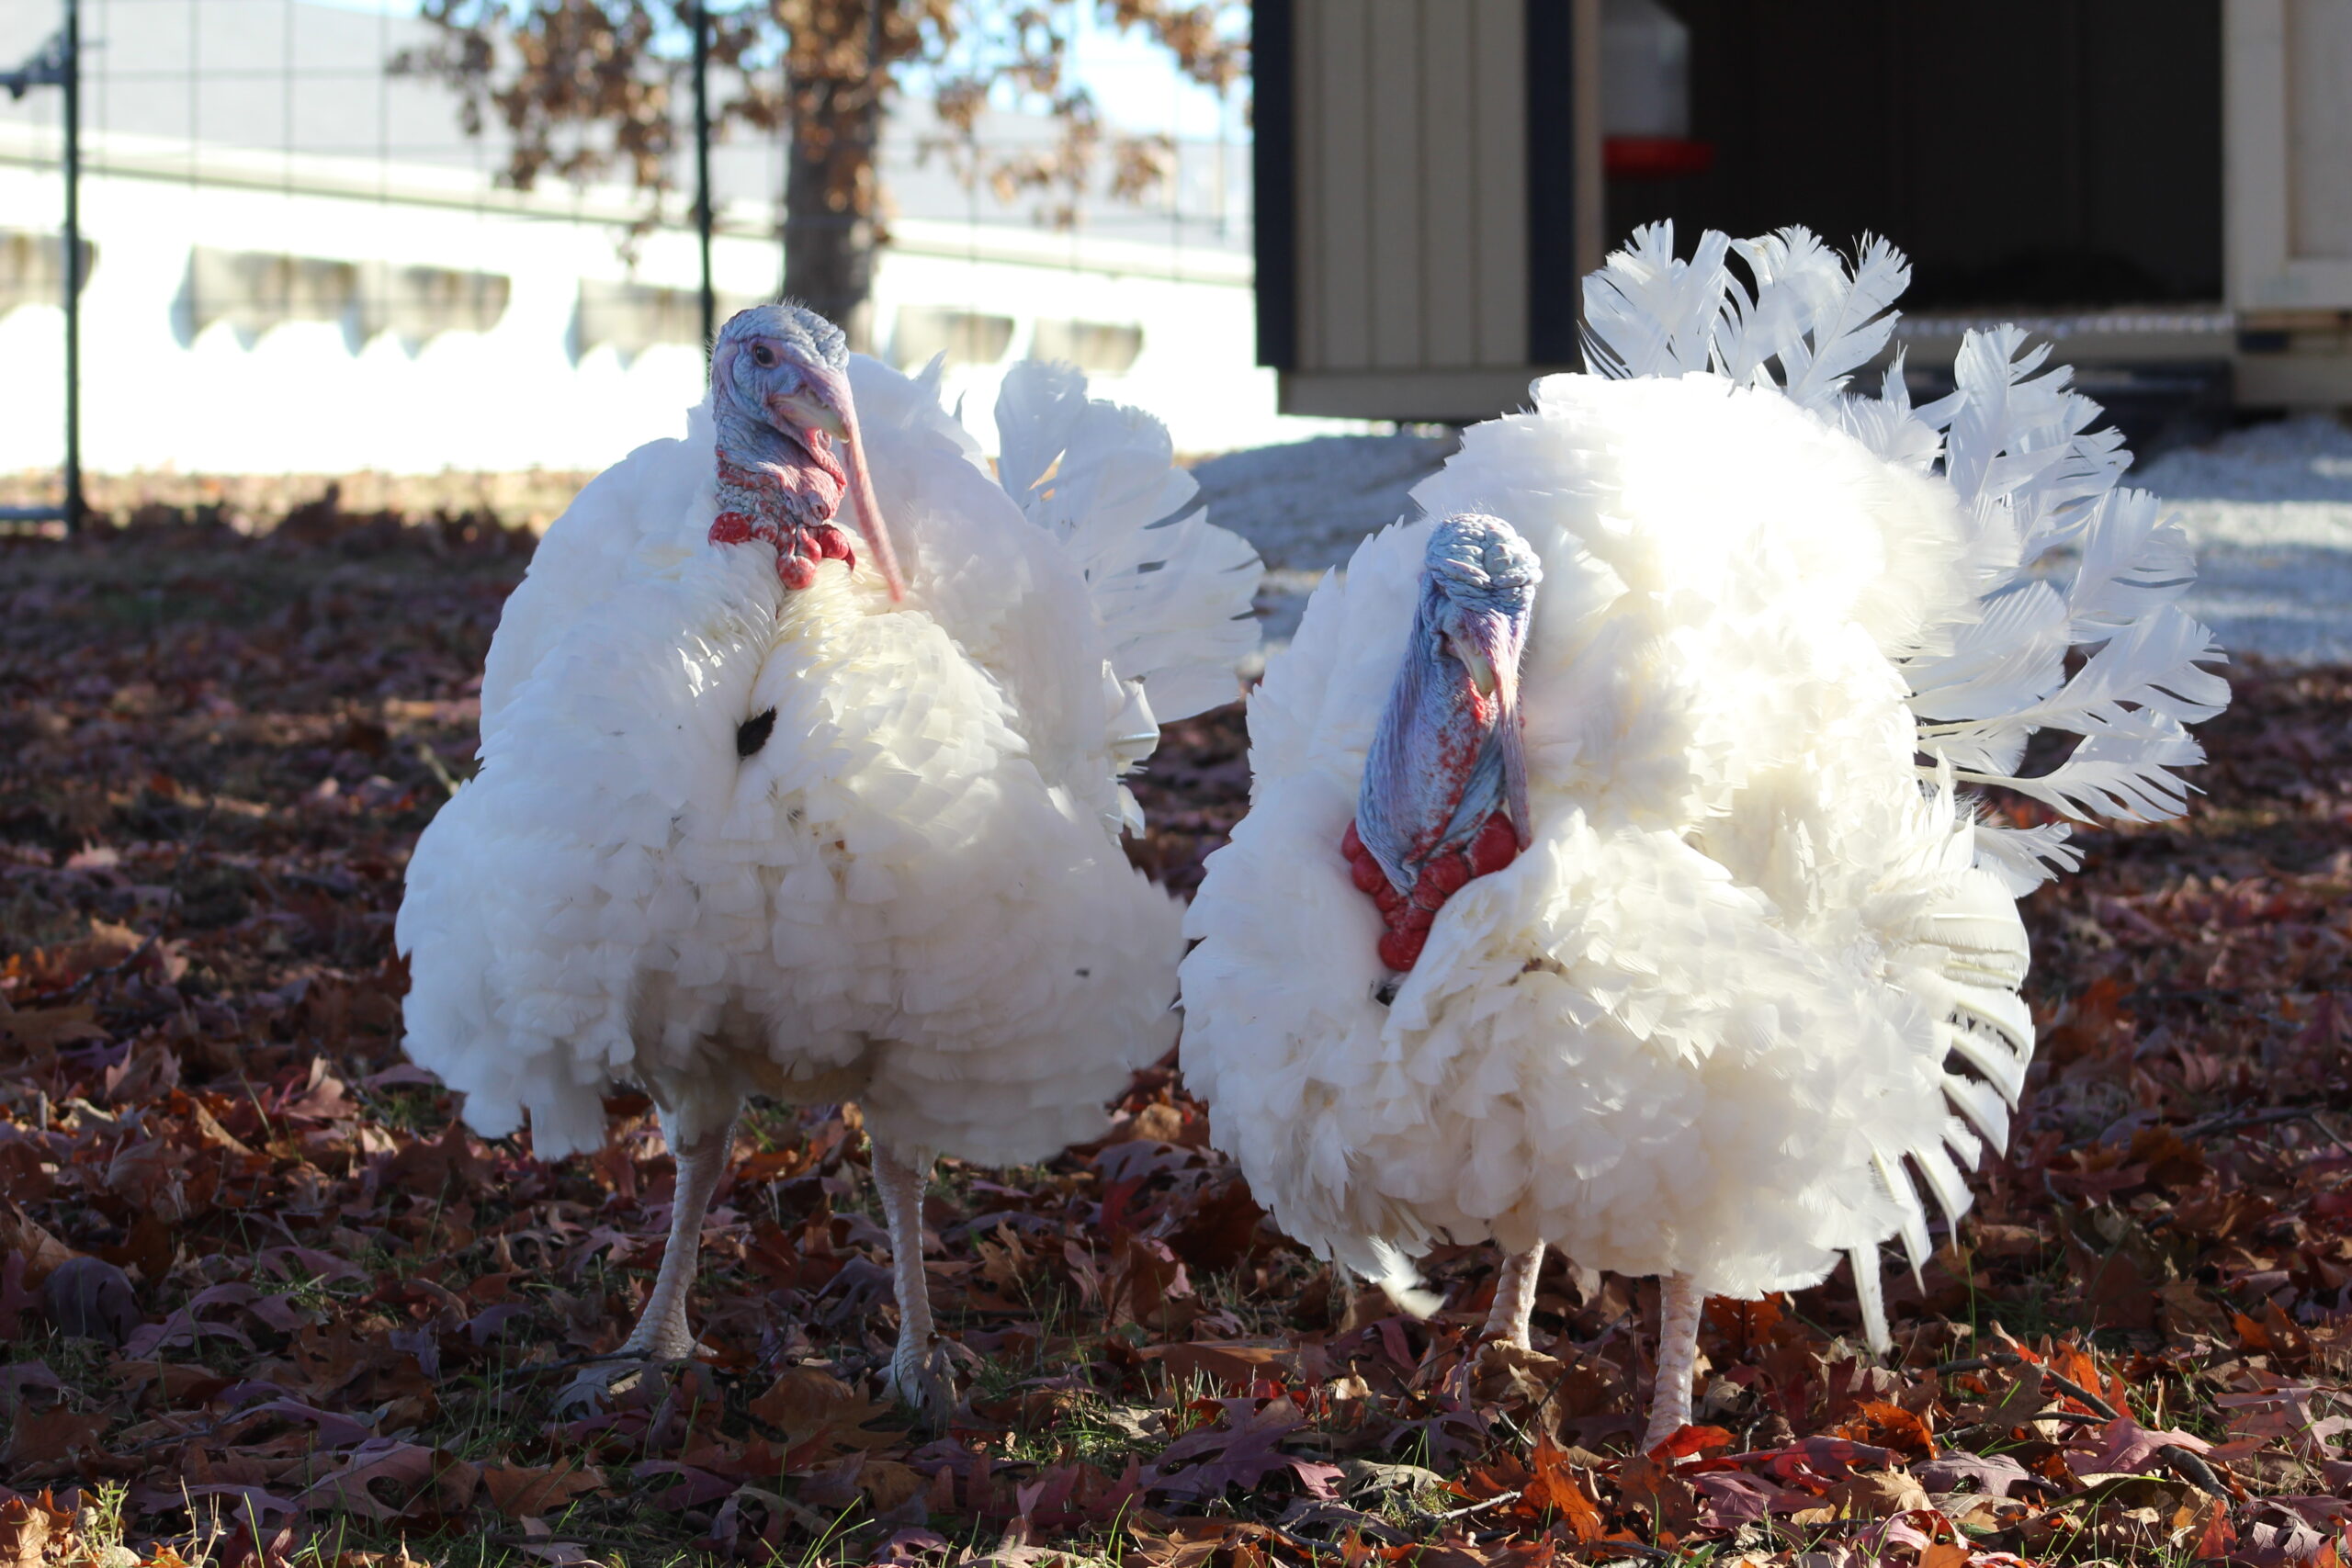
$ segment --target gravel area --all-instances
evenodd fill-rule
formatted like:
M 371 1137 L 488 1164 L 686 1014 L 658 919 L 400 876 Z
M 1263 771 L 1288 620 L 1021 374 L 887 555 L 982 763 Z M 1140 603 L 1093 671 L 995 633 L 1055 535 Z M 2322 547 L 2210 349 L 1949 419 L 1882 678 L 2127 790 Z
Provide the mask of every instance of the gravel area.
M 2300 664 L 2352 662 L 2352 431 L 2334 418 L 2310 416 L 2242 430 L 2203 447 L 2169 452 L 2132 479 L 2172 502 L 2198 544 L 2200 579 L 2183 603 L 2217 632 L 2224 647 Z

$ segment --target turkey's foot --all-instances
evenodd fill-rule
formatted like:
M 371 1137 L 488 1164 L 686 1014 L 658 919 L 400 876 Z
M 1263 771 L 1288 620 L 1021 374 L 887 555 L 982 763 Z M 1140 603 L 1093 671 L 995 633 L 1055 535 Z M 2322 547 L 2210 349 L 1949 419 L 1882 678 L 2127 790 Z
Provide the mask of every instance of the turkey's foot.
M 654 1284 L 630 1336 L 615 1351 L 585 1359 L 579 1373 L 557 1396 L 559 1412 L 594 1405 L 601 1398 L 624 1396 L 638 1387 L 646 1370 L 693 1362 L 701 1349 L 688 1325 L 687 1300 L 698 1257 L 701 1227 L 733 1142 L 732 1111 L 726 1120 L 690 1132 L 665 1108 L 662 1126 L 677 1164 L 669 1235 Z
M 922 1260 L 924 1243 L 922 1216 L 924 1179 L 932 1162 L 928 1152 L 903 1158 L 877 1140 L 872 1145 L 871 1170 L 888 1221 L 892 1250 L 893 1285 L 899 1314 L 897 1345 L 886 1380 L 888 1387 L 930 1429 L 941 1429 L 958 1406 L 946 1343 L 938 1335 L 930 1304 L 927 1276 Z
M 926 1343 L 902 1337 L 890 1361 L 885 1381 L 887 1388 L 930 1430 L 942 1430 L 960 1407 L 950 1358 L 944 1343 L 934 1336 Z

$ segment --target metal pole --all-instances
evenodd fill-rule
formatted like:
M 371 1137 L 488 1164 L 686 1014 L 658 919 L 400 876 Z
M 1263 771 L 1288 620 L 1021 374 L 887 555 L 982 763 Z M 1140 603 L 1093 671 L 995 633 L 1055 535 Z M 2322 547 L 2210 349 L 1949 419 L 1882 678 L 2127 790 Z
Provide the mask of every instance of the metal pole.
M 80 295 L 82 288 L 82 251 L 79 201 L 80 155 L 80 0 L 64 0 L 63 61 L 65 201 L 62 231 L 64 288 L 66 436 L 63 509 L 67 534 L 79 534 L 85 522 L 80 431 Z
M 702 338 L 707 359 L 717 333 L 717 306 L 712 266 L 713 209 L 710 173 L 710 130 L 707 74 L 709 49 L 708 14 L 705 0 L 694 0 L 694 69 L 696 189 L 695 218 L 700 260 L 699 299 Z

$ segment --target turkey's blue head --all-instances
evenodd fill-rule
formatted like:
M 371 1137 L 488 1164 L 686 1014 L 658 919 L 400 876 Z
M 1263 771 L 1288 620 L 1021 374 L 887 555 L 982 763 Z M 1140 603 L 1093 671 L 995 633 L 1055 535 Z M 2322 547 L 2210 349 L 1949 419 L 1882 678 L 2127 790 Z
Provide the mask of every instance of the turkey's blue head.
M 1380 943 L 1382 960 L 1393 970 L 1408 970 L 1417 959 L 1436 909 L 1466 882 L 1507 864 L 1531 840 L 1522 728 L 1517 705 L 1519 665 L 1541 570 L 1535 553 L 1508 525 L 1493 517 L 1464 513 L 1439 523 L 1428 545 L 1416 617 L 1405 659 L 1374 738 L 1361 785 L 1357 816 L 1343 843 L 1357 886 L 1379 902 L 1387 930 Z
M 803 306 L 785 303 L 747 308 L 724 323 L 712 350 L 711 378 L 718 438 L 718 513 L 709 534 L 714 544 L 763 539 L 776 547 L 778 575 L 789 588 L 812 584 L 820 560 L 837 558 L 855 569 L 854 549 L 834 518 L 845 494 L 854 498 L 859 522 L 893 600 L 903 597 L 903 583 L 875 496 L 850 389 L 846 341 L 835 324 Z

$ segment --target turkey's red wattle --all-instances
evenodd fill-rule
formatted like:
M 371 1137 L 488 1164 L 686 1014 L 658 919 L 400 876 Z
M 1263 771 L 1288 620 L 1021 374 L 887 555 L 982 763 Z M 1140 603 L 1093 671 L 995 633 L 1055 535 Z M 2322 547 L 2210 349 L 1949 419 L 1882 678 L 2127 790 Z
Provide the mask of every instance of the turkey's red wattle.
M 842 559 L 854 571 L 856 561 L 854 546 L 845 531 L 831 522 L 800 525 L 765 521 L 737 511 L 721 512 L 709 530 L 708 540 L 715 544 L 742 543 L 754 539 L 766 541 L 777 549 L 777 574 L 787 589 L 805 589 L 814 582 L 818 564 L 826 559 Z
M 1493 813 L 1465 849 L 1437 855 L 1424 865 L 1409 896 L 1398 894 L 1363 841 L 1351 818 L 1340 845 L 1356 888 L 1373 897 L 1386 928 L 1377 945 L 1380 958 L 1388 968 L 1400 972 L 1411 969 L 1420 954 L 1435 915 L 1448 898 L 1471 881 L 1509 866 L 1520 853 L 1517 832 L 1505 811 Z

